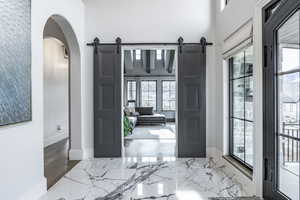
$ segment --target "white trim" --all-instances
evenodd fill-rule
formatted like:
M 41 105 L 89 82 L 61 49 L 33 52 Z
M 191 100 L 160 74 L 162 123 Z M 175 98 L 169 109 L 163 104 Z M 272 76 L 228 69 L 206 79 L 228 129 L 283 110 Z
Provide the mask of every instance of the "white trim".
M 69 160 L 84 160 L 93 159 L 94 157 L 94 149 L 92 148 L 87 148 L 85 149 L 70 149 L 69 154 Z
M 84 156 L 83 150 L 79 149 L 70 149 L 69 154 L 69 160 L 83 160 L 84 158 L 83 154 Z
M 229 133 L 229 125 L 230 121 L 229 117 L 230 109 L 228 105 L 229 105 L 229 65 L 228 60 L 223 60 L 223 69 L 222 67 L 223 73 L 223 151 L 224 155 L 229 155 L 229 140 L 230 142 Z
M 45 194 L 46 194 L 47 190 L 46 191 L 47 185 L 47 180 L 44 176 L 43 179 L 37 184 L 33 187 L 28 190 L 28 191 L 21 196 L 19 200 L 37 200 Z
M 83 159 L 81 160 L 93 159 L 94 157 L 94 149 L 92 148 L 86 148 L 88 149 L 84 149 L 83 154 Z

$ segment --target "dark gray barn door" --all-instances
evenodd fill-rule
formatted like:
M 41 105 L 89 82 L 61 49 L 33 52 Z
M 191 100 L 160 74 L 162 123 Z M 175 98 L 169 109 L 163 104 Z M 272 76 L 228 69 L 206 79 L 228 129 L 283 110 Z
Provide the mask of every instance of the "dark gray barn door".
M 101 45 L 94 48 L 94 157 L 117 157 L 121 156 L 121 100 L 120 96 L 121 92 L 121 55 L 117 45 Z
M 178 157 L 206 157 L 206 58 L 205 47 L 198 45 L 184 45 L 179 47 L 178 58 Z

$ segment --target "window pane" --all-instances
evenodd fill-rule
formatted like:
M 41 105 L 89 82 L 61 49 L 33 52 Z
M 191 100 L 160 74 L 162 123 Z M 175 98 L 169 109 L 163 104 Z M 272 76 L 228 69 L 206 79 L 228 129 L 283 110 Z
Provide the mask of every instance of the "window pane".
M 278 95 L 277 112 L 277 123 L 279 128 L 278 132 L 282 135 L 276 135 L 278 142 L 276 146 L 277 154 L 276 158 L 278 178 L 278 189 L 292 200 L 299 200 L 300 172 L 300 145 L 299 138 L 300 138 L 299 115 L 299 92 L 300 88 L 299 77 L 300 76 L 299 72 L 295 72 L 292 70 L 299 70 L 300 66 L 300 11 L 298 11 L 283 24 L 278 31 L 277 59 L 278 67 L 278 72 L 287 72 L 290 74 L 283 74 L 279 73 L 277 77 L 277 85 L 278 83 L 277 91 Z
M 128 102 L 129 100 L 133 100 L 136 101 L 136 81 L 128 81 L 127 84 L 127 98 Z
M 252 121 L 253 121 L 253 77 L 249 77 L 245 78 L 245 119 Z
M 136 60 L 141 60 L 141 50 L 135 50 L 135 52 L 136 56 L 135 54 Z
M 245 122 L 245 153 L 245 162 L 250 165 L 253 166 L 253 123 L 251 122 Z
M 245 73 L 246 76 L 254 74 L 253 73 L 253 67 L 254 59 L 253 48 L 252 46 L 248 48 L 245 51 L 245 66 L 244 64 L 245 70 L 244 69 Z
M 171 109 L 169 110 L 175 110 L 176 108 L 176 101 L 171 101 Z
M 156 108 L 156 81 L 142 81 L 141 84 L 141 105 L 145 107 L 153 107 L 154 111 Z
M 176 95 L 175 94 L 175 81 L 162 81 L 163 95 L 163 110 L 169 111 L 170 110 L 175 110 Z
M 279 54 L 278 55 L 278 70 L 279 72 L 292 70 L 300 68 L 300 52 L 299 48 L 300 44 L 300 33 L 299 35 L 300 25 L 299 21 L 300 17 L 300 13 L 299 11 L 296 13 L 282 26 L 280 28 L 278 31 L 278 50 Z
M 244 77 L 243 76 L 245 75 L 244 70 L 244 55 L 245 55 L 243 51 L 242 53 L 240 53 L 233 57 L 233 67 L 232 71 L 233 73 L 232 78 Z
M 292 158 L 292 151 L 294 151 L 294 156 L 300 151 L 299 142 L 297 143 L 295 140 L 286 138 L 284 137 L 280 137 L 279 144 L 279 167 L 278 165 L 279 171 L 278 169 L 279 177 L 279 190 L 289 197 L 293 200 L 298 200 L 299 198 L 299 190 L 300 182 L 299 184 L 300 179 L 299 178 L 300 174 L 299 161 L 297 163 L 297 160 Z M 293 150 L 292 145 L 292 143 L 294 148 Z
M 281 69 L 283 71 L 287 71 L 292 70 L 298 68 L 299 68 L 300 58 L 299 60 L 300 54 L 300 53 L 299 49 L 293 48 L 282 48 L 282 52 Z
M 244 121 L 236 119 L 233 119 L 233 143 L 234 155 L 241 159 L 242 160 L 244 160 L 245 151 L 244 136 Z
M 253 164 L 253 98 L 253 47 L 251 46 L 230 59 L 230 64 L 231 68 L 230 73 L 230 83 L 231 101 L 232 99 L 230 113 L 231 113 L 230 136 L 230 147 L 231 151 L 230 154 L 238 158 L 243 164 L 247 164 L 247 166 L 252 166 Z
M 285 124 L 290 124 L 290 125 L 299 123 L 299 93 L 300 89 L 299 80 L 299 73 L 291 73 L 293 74 L 289 74 L 283 75 L 278 77 L 278 93 L 279 103 L 278 108 L 279 132 L 281 133 L 285 132 L 283 130 Z
M 245 98 L 244 89 L 244 79 L 242 78 L 243 79 L 238 79 L 233 81 L 233 86 L 232 90 L 233 94 L 233 117 L 239 118 L 242 119 L 244 118 L 244 96 Z
M 156 51 L 157 59 L 158 60 L 162 60 L 162 50 L 158 50 Z

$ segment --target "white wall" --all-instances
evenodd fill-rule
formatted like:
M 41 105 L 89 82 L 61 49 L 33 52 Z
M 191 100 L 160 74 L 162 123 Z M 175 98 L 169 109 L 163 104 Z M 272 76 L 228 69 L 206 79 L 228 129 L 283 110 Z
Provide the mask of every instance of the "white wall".
M 64 44 L 60 41 L 54 38 L 45 38 L 44 41 L 44 145 L 47 146 L 55 143 L 69 136 L 69 60 L 65 57 L 64 50 Z
M 228 73 L 224 68 L 223 63 L 222 53 L 224 41 L 227 37 L 233 33 L 246 22 L 250 19 L 254 17 L 254 12 L 255 0 L 231 0 L 225 8 L 221 10 L 221 0 L 215 0 L 219 3 L 216 4 L 216 22 L 217 34 L 216 38 L 217 42 L 216 47 L 217 49 L 216 64 L 218 67 L 218 73 L 216 73 L 217 94 L 218 94 L 216 105 L 219 111 L 226 109 L 227 104 L 223 102 L 225 96 L 227 92 L 226 87 L 224 89 L 224 83 L 227 83 L 224 79 L 223 75 Z M 221 151 L 223 151 L 223 140 L 226 138 L 223 138 L 224 129 L 227 129 L 227 125 L 223 123 L 223 116 L 220 112 L 217 119 L 220 123 L 217 124 L 217 129 L 218 137 L 223 139 L 216 139 L 216 147 Z
M 215 1 L 207 0 L 174 0 L 105 0 L 85 0 L 86 7 L 85 12 L 86 13 L 85 26 L 86 33 L 85 42 L 91 42 L 97 36 L 103 42 L 114 42 L 117 37 L 121 37 L 124 42 L 176 42 L 181 35 L 186 42 L 199 42 L 201 37 L 204 36 L 210 41 L 214 42 L 215 37 L 214 18 Z M 207 140 L 208 146 L 214 146 L 215 138 L 214 103 L 215 95 L 215 80 L 214 47 L 208 47 L 207 74 L 207 104 Z M 87 84 L 86 92 L 87 92 L 89 108 L 87 118 L 90 123 L 87 131 L 92 137 L 93 129 L 93 112 L 92 108 L 93 102 L 92 98 L 93 92 L 93 81 L 91 78 Z M 93 52 L 91 47 L 86 47 L 86 69 L 87 77 L 92 77 L 93 61 Z M 93 139 L 91 136 L 88 141 L 88 148 L 92 148 Z
M 225 155 L 228 151 L 228 114 L 228 78 L 227 80 L 228 72 L 226 62 L 223 61 L 222 54 L 224 39 L 234 32 L 246 22 L 250 19 L 253 19 L 254 25 L 254 53 L 255 57 L 254 72 L 254 125 L 254 163 L 253 170 L 254 174 L 252 183 L 248 186 L 254 189 L 257 195 L 262 195 L 262 158 L 263 160 L 262 151 L 262 69 L 261 64 L 262 66 L 261 31 L 262 27 L 261 20 L 261 9 L 267 0 L 231 0 L 222 12 L 220 8 L 220 0 L 216 0 L 219 2 L 216 6 L 217 26 L 217 45 L 218 51 L 216 55 L 216 63 L 219 67 L 220 71 L 217 75 L 216 82 L 217 86 L 218 100 L 216 104 L 219 110 L 223 111 L 221 115 L 218 116 L 217 120 L 219 122 L 217 129 L 219 134 L 216 143 L 216 147 Z
M 83 52 L 84 39 L 83 27 L 84 12 L 83 5 L 80 0 L 53 0 L 49 1 L 43 0 L 32 0 L 32 106 L 33 120 L 30 122 L 0 128 L 0 178 L 0 189 L 1 199 L 18 200 L 18 199 L 33 200 L 46 191 L 46 182 L 43 171 L 43 30 L 47 20 L 51 15 L 56 14 L 62 15 L 69 21 L 73 28 L 81 45 L 81 51 Z

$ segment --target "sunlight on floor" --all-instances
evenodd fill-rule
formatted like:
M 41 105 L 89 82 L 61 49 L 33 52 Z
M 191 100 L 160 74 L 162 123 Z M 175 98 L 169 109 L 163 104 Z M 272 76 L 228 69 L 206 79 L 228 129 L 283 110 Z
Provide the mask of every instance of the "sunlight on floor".
M 198 192 L 191 190 L 187 191 L 177 191 L 176 194 L 177 200 L 185 200 L 189 199 L 196 200 L 203 200 L 208 198 L 205 198 L 201 197 L 201 196 Z
M 176 137 L 175 135 L 171 130 L 167 129 L 160 129 L 156 130 L 152 130 L 148 131 L 151 133 L 149 134 L 155 135 L 160 139 L 175 139 Z

